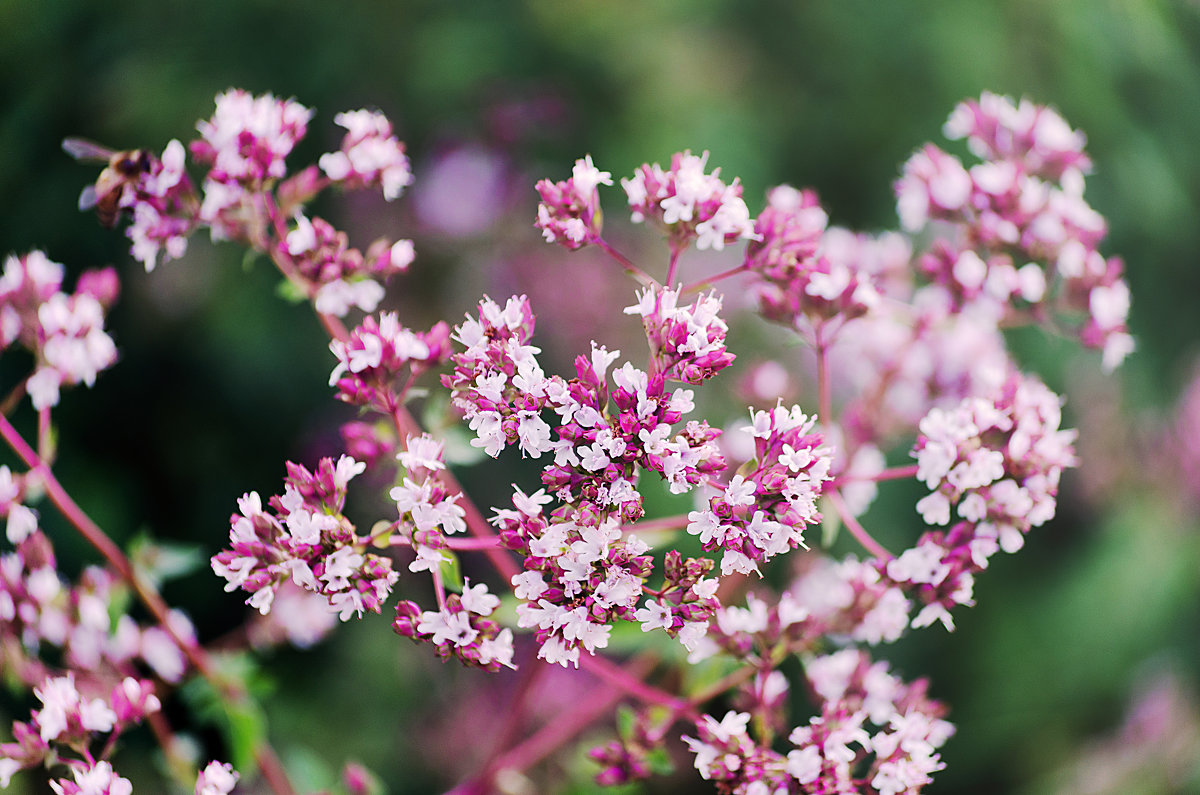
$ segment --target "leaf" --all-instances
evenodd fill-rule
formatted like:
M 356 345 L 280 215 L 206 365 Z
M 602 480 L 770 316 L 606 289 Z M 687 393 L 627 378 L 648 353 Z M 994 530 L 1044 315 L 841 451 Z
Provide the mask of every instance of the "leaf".
M 458 414 L 450 406 L 449 392 L 442 390 L 432 390 L 428 394 L 421 408 L 421 422 L 431 435 L 443 442 L 443 457 L 447 464 L 469 466 L 479 463 L 487 456 L 481 447 L 472 446 L 470 442 L 477 437 L 464 424 L 458 421 Z
M 645 759 L 652 773 L 656 775 L 667 775 L 674 772 L 674 766 L 668 753 L 665 747 L 660 746 L 652 749 L 646 753 Z
M 226 714 L 228 730 L 227 741 L 234 767 L 240 770 L 248 770 L 256 766 L 256 751 L 263 743 L 267 734 L 266 717 L 257 702 L 243 701 L 239 703 L 227 705 Z
M 372 525 L 369 536 L 372 540 L 372 545 L 377 548 L 382 549 L 386 549 L 390 548 L 393 534 L 389 529 L 393 523 L 386 520 L 379 520 Z
M 460 561 L 457 555 L 453 551 L 446 549 L 440 550 L 444 555 L 448 555 L 450 559 L 441 563 L 439 568 L 443 583 L 445 587 L 457 593 L 461 593 L 463 589 L 463 581 Z
M 471 440 L 476 439 L 475 434 L 471 432 L 464 426 L 451 426 L 440 431 L 440 438 L 443 443 L 443 455 L 447 464 L 469 466 L 479 463 L 487 456 L 483 448 L 471 445 Z
M 129 553 L 133 564 L 140 575 L 159 588 L 165 581 L 179 578 L 199 570 L 207 561 L 199 546 L 195 545 L 158 541 L 141 532 L 130 544 Z
M 199 721 L 216 728 L 224 736 L 234 767 L 240 770 L 247 770 L 256 767 L 256 751 L 264 742 L 267 731 L 266 717 L 255 696 L 270 689 L 271 683 L 258 669 L 254 660 L 247 653 L 215 654 L 210 658 L 214 664 L 214 682 L 198 676 L 188 681 L 179 691 Z
M 288 303 L 297 304 L 308 302 L 308 297 L 302 288 L 294 282 L 285 278 L 278 283 L 276 289 L 276 294 Z
M 821 530 L 822 532 L 821 546 L 826 549 L 832 546 L 839 534 L 842 524 L 839 516 L 837 512 L 827 500 L 822 500 L 820 506 L 820 511 L 822 518 Z
M 636 712 L 627 705 L 623 704 L 618 707 L 616 714 L 616 720 L 618 735 L 622 740 L 631 740 L 637 717 Z
M 296 746 L 290 746 L 286 752 L 285 759 L 286 769 L 294 782 L 303 782 L 305 786 L 305 791 L 322 792 L 328 792 L 333 787 L 337 780 L 336 773 L 326 761 L 322 759 L 318 752 L 308 747 Z

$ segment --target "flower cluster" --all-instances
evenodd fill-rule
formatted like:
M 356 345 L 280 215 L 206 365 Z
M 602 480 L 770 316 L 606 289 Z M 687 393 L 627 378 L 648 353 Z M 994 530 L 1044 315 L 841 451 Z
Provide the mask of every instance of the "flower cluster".
M 754 795 L 784 792 L 868 792 L 884 795 L 916 792 L 931 781 L 930 775 L 944 767 L 937 750 L 954 731 L 941 717 L 945 709 L 925 696 L 925 682 L 906 684 L 888 672 L 886 662 L 872 663 L 864 653 L 849 649 L 810 660 L 805 666 L 811 689 L 821 701 L 819 713 L 806 725 L 793 729 L 787 739 L 794 747 L 785 755 L 755 741 L 750 735 L 750 713 L 730 711 L 719 721 L 705 714 L 694 724 L 698 737 L 683 737 L 695 757 L 694 764 L 704 779 L 714 781 L 718 792 Z
M 128 780 L 117 774 L 108 761 L 101 761 L 90 765 L 80 764 L 72 766 L 72 780 L 60 779 L 49 782 L 56 795 L 131 795 L 133 786 Z
M 42 409 L 58 405 L 61 387 L 81 383 L 92 386 L 99 372 L 115 363 L 117 354 L 113 341 L 104 328 L 106 310 L 116 299 L 118 288 L 114 271 L 110 270 L 88 272 L 81 276 L 73 295 L 63 291 L 64 268 L 38 250 L 21 257 L 9 256 L 0 275 L 0 351 L 18 342 L 35 356 L 35 370 L 26 381 L 25 387 L 35 408 Z
M 542 490 L 529 496 L 517 489 L 511 509 L 498 510 L 494 521 L 506 546 L 525 557 L 525 571 L 514 578 L 517 596 L 527 601 L 518 608 L 520 626 L 537 627 L 542 657 L 552 662 L 577 664 L 580 647 L 591 653 L 606 645 L 613 620 L 641 620 L 645 629 L 662 628 L 691 642 L 716 603 L 710 601 L 716 586 L 701 584 L 697 571 L 675 578 L 674 599 L 637 606 L 652 566 L 646 544 L 622 533 L 621 524 L 643 516 L 642 498 L 635 485 L 639 468 L 658 472 L 675 492 L 686 492 L 725 465 L 713 443 L 718 433 L 703 423 L 689 422 L 680 433 L 672 430 L 693 407 L 690 391 L 666 392 L 663 373 L 649 375 L 627 363 L 613 372 L 611 389 L 607 370 L 619 354 L 593 346 L 591 356 L 576 357 L 576 379 L 546 378 L 533 357 L 538 350 L 527 344 L 533 331 L 527 300 L 513 298 L 503 310 L 486 299 L 481 305 L 479 322 L 469 319 L 456 331 L 456 338 L 470 347 L 454 357 L 456 372 L 444 379 L 480 437 L 474 442 L 497 455 L 505 444 L 516 440 L 529 455 L 554 452 L 554 461 L 543 469 L 542 482 L 563 505 L 544 516 L 542 507 L 554 499 Z M 543 409 L 558 414 L 557 439 L 551 442 L 551 427 L 539 417 Z
M 828 215 L 820 207 L 815 192 L 780 185 L 768 192 L 768 205 L 755 221 L 755 238 L 748 243 L 744 265 L 760 279 L 754 287 L 763 315 L 771 319 L 796 328 L 803 317 L 813 324 L 839 316 L 846 321 L 861 316 L 877 304 L 880 298 L 869 273 L 858 268 L 856 259 L 839 256 L 822 245 Z
M 950 519 L 950 508 L 955 505 L 960 518 L 978 524 L 981 537 L 997 538 L 999 547 L 1011 553 L 1023 546 L 1023 535 L 1033 526 L 1038 526 L 1054 516 L 1057 489 L 1062 470 L 1077 464 L 1072 446 L 1077 432 L 1061 429 L 1061 399 L 1032 376 L 1012 375 L 994 401 L 978 398 L 964 400 L 954 411 L 933 410 L 922 422 L 914 454 L 918 463 L 918 477 L 934 491 L 918 503 L 918 509 L 930 524 L 945 525 Z M 982 545 L 977 553 L 984 561 L 997 547 Z
M 996 313 L 1009 314 L 1025 309 L 1054 308 L 1088 318 L 1076 331 L 1086 346 L 1102 349 L 1105 368 L 1114 369 L 1134 347 L 1126 325 L 1130 299 L 1119 258 L 1106 258 L 1096 250 L 1107 232 L 1104 219 L 1083 200 L 1084 176 L 1092 164 L 1083 151 L 1084 135 L 1072 130 L 1055 111 L 1024 101 L 1017 105 L 1007 98 L 985 93 L 978 102 L 968 101 L 957 107 L 944 128 L 948 138 L 967 138 L 970 150 L 984 161 L 967 169 L 958 158 L 930 144 L 910 159 L 896 187 L 901 222 L 908 231 L 918 231 L 931 219 L 954 224 L 955 234 L 939 241 L 922 260 L 921 268 L 954 295 L 958 303 L 984 302 Z
M 881 795 L 915 792 L 931 781 L 930 775 L 944 767 L 937 750 L 955 731 L 942 717 L 945 708 L 925 696 L 926 682 L 905 683 L 889 673 L 886 662 L 872 662 L 865 654 L 851 648 L 809 661 L 805 670 L 814 692 L 823 699 L 821 714 L 791 733 L 789 739 L 798 749 L 788 754 L 789 770 L 801 784 L 820 790 L 822 784 L 827 791 L 840 791 L 857 783 L 852 777 L 856 763 L 862 764 L 852 744 L 875 756 L 859 780 Z M 873 724 L 876 728 L 872 734 L 866 727 Z
M 381 113 L 364 110 L 337 113 L 334 122 L 347 130 L 338 152 L 323 154 L 319 160 L 319 167 L 331 180 L 351 188 L 381 187 L 385 198 L 390 201 L 398 197 L 404 188 L 412 182 L 413 178 L 404 145 L 394 136 L 391 122 Z
M 635 611 L 635 617 L 641 624 L 643 633 L 662 628 L 669 636 L 677 638 L 692 654 L 698 649 L 708 630 L 709 623 L 721 606 L 716 594 L 719 583 L 718 579 L 705 577 L 715 566 L 710 558 L 684 558 L 678 550 L 669 550 L 664 557 L 663 566 L 664 583 L 658 592 L 658 601 L 647 600 L 644 607 Z
M 321 594 L 306 590 L 288 579 L 277 587 L 269 613 L 255 615 L 247 630 L 249 644 L 256 649 L 267 649 L 286 642 L 300 649 L 310 648 L 328 635 L 338 625 L 338 614 L 330 610 L 328 600 Z
M 1058 483 L 1063 469 L 1077 465 L 1073 449 L 1075 430 L 1060 430 L 1061 399 L 1033 377 L 1012 375 L 996 399 L 967 398 L 953 410 L 934 409 L 921 423 L 915 451 L 919 477 L 933 490 L 916 505 L 928 524 L 948 525 L 953 507 L 961 519 L 946 533 L 929 533 L 898 558 L 880 564 L 881 572 L 893 583 L 915 590 L 926 605 L 913 621 L 914 628 L 940 620 L 949 628 L 954 627 L 948 611 L 955 604 L 972 604 L 973 574 L 987 567 L 989 557 L 1001 549 L 1012 554 L 1023 546 L 1025 533 L 1054 516 Z
M 983 159 L 1022 162 L 1031 174 L 1055 181 L 1072 169 L 1084 173 L 1090 172 L 1092 164 L 1083 149 L 1087 139 L 1082 132 L 1075 130 L 1053 109 L 1035 104 L 1023 98 L 1017 105 L 1008 98 L 984 91 L 979 100 L 966 100 L 957 106 L 944 126 L 945 137 L 955 140 L 965 138 L 972 153 Z
M 269 179 L 282 179 L 286 174 L 285 160 L 297 143 L 304 138 L 313 111 L 292 100 L 279 100 L 270 94 L 256 97 L 241 89 L 232 89 L 217 96 L 215 113 L 210 120 L 198 122 L 197 128 L 202 137 L 191 144 L 191 151 L 199 161 L 213 166 L 208 179 L 226 183 L 238 182 L 248 186 Z
M 514 652 L 512 630 L 501 626 L 498 621 L 488 618 L 500 604 L 499 598 L 489 593 L 486 585 L 482 583 L 472 586 L 467 580 L 461 594 L 451 594 L 445 601 L 444 607 L 436 611 L 423 611 L 412 601 L 402 601 L 397 606 L 397 615 L 393 622 L 394 631 L 417 642 L 426 641 L 436 646 L 438 656 L 444 660 L 454 657 L 466 665 L 495 672 L 501 667 L 515 668 L 512 662 Z
M 754 237 L 754 230 L 738 179 L 727 185 L 719 178 L 719 168 L 706 175 L 708 151 L 699 156 L 686 151 L 673 155 L 669 170 L 664 170 L 657 164 L 643 164 L 631 178 L 621 180 L 635 223 L 650 219 L 668 229 L 676 245 L 685 245 L 695 237 L 697 248 L 720 250 L 739 239 Z
M 305 136 L 312 111 L 292 100 L 280 100 L 269 94 L 256 97 L 236 88 L 217 96 L 214 117 L 197 125 L 201 138 L 190 143 L 191 152 L 198 162 L 211 167 L 203 183 L 203 197 L 198 219 L 210 228 L 214 240 L 259 240 L 265 233 L 269 220 L 264 218 L 263 195 L 267 182 L 280 180 L 287 175 L 285 160 L 297 143 Z
M 591 357 L 578 356 L 576 360 L 577 378 L 571 380 L 552 403 L 560 419 L 555 446 L 555 462 L 544 470 L 541 481 L 564 503 L 587 502 L 599 508 L 614 506 L 624 522 L 638 519 L 643 515 L 642 499 L 635 487 L 638 466 L 658 473 L 666 480 L 672 493 L 685 493 L 726 466 L 714 442 L 720 432 L 701 421 L 688 421 L 680 432 L 672 430 L 694 407 L 691 390 L 666 391 L 663 373 L 651 375 L 626 363 L 612 372 L 613 389 L 609 388 L 605 374 L 608 364 L 620 353 L 594 347 Z
M 933 225 L 921 252 L 900 234 L 863 235 L 832 227 L 814 192 L 780 185 L 753 221 L 738 183 L 707 172 L 708 153 L 676 153 L 668 168 L 644 164 L 623 185 L 635 224 L 648 220 L 665 232 L 669 248 L 666 280 L 657 281 L 603 239 L 598 187 L 613 180 L 585 156 L 565 181 L 540 180 L 536 229 L 569 251 L 595 244 L 643 288 L 625 314 L 640 316 L 650 352 L 644 368 L 595 343 L 574 361 L 574 375 L 547 375 L 538 360 L 533 307 L 525 296 L 483 301 L 461 324 L 414 332 L 393 311 L 367 317 L 350 331 L 333 316 L 378 309 L 386 281 L 415 261 L 412 241 L 382 238 L 364 250 L 305 206 L 326 187 L 374 188 L 393 200 L 413 181 L 408 157 L 385 116 L 367 109 L 338 114 L 342 145 L 294 174 L 287 165 L 313 114 L 297 102 L 230 90 L 189 148 L 204 171 L 198 192 L 185 172 L 187 149 L 173 140 L 159 158 L 143 150 L 115 154 L 85 199 L 109 223 L 128 210 L 135 256 L 147 265 L 183 255 L 188 235 L 201 227 L 267 256 L 321 317 L 337 362 L 329 379 L 340 400 L 381 417 L 342 428 L 348 456 L 321 459 L 314 471 L 289 462 L 283 492 L 266 500 L 246 492 L 230 520 L 230 545 L 210 559 L 212 570 L 259 611 L 239 639 L 257 648 L 286 639 L 305 647 L 348 618 L 380 611 L 400 578 L 395 568 L 428 573 L 436 606 L 400 600 L 391 625 L 397 634 L 432 646 L 441 659 L 491 671 L 513 668 L 520 629 L 548 665 L 585 667 L 644 706 L 621 740 L 595 752 L 605 784 L 644 777 L 682 722 L 696 770 L 722 793 L 917 793 L 943 765 L 939 750 L 953 731 L 922 681 L 905 683 L 851 644 L 875 645 L 939 621 L 952 630 L 952 607 L 972 604 L 974 577 L 998 550 L 1016 551 L 1029 531 L 1053 517 L 1061 471 L 1074 464 L 1074 431 L 1062 430 L 1060 398 L 1010 362 L 1000 325 L 1057 320 L 1057 312 L 1113 367 L 1132 348 L 1120 262 L 1098 254 L 1106 222 L 1083 201 L 1084 139 L 1050 109 L 987 94 L 956 109 L 945 129 L 984 161 L 969 167 L 932 144 L 913 155 L 896 187 L 902 225 L 911 233 Z M 161 623 L 145 629 L 128 617 L 110 618 L 119 575 L 88 567 L 74 586 L 61 580 L 37 514 L 24 503 L 58 483 L 3 417 L 6 438 L 32 472 L 0 471 L 0 514 L 16 552 L 0 556 L 0 646 L 41 705 L 0 749 L 0 787 L 18 770 L 58 759 L 71 773 L 50 785 L 58 795 L 129 795 L 131 787 L 106 761 L 117 733 L 160 707 L 146 669 L 173 685 L 190 669 L 213 678 L 191 628 L 117 552 L 100 548 Z M 685 248 L 719 249 L 748 240 L 745 255 L 705 284 L 745 274 L 761 314 L 804 334 L 812 344 L 822 424 L 782 398 L 728 438 L 729 467 L 708 421 L 692 419 L 698 387 L 733 363 L 721 293 L 694 293 L 678 273 Z M 39 410 L 55 405 L 61 385 L 91 381 L 116 358 L 102 315 L 117 293 L 111 274 L 84 275 L 74 295 L 62 293 L 62 269 L 37 252 L 7 261 L 0 282 L 0 342 L 32 351 L 37 371 L 22 384 Z M 511 506 L 495 509 L 490 528 L 448 468 L 441 428 L 425 434 L 407 406 L 422 375 L 448 362 L 440 381 L 478 449 L 496 459 L 511 445 L 540 465 L 538 489 L 512 488 Z M 893 556 L 858 522 L 883 482 L 915 476 L 931 489 L 916 508 L 933 529 Z M 638 656 L 626 666 L 592 659 L 634 628 L 677 640 L 693 664 L 719 655 L 706 682 L 664 672 L 673 655 Z M 873 558 L 794 555 L 796 579 L 772 593 L 769 562 L 798 548 L 829 510 Z M 362 535 L 344 513 L 349 483 L 369 467 L 385 481 L 396 513 Z M 789 717 L 789 669 L 802 664 L 815 708 L 798 728 Z M 231 766 L 213 761 L 196 778 L 195 795 L 228 795 L 239 778 Z M 516 600 L 510 611 L 474 568 L 455 564 L 467 552 L 485 553 Z M 500 747 L 467 791 L 496 789 L 498 773 L 531 746 Z M 916 431 L 915 465 L 888 467 L 886 456 Z M 90 522 L 51 491 L 56 507 L 98 547 Z M 661 517 L 661 502 L 697 490 L 691 512 Z M 720 720 L 704 711 L 719 698 L 731 708 Z M 107 733 L 103 754 L 91 756 L 92 742 Z M 672 539 L 704 550 L 690 558 Z
M 374 311 L 384 296 L 384 287 L 374 279 L 386 280 L 389 276 L 407 269 L 414 257 L 412 241 L 402 240 L 392 244 L 381 240 L 364 256 L 359 250 L 349 246 L 347 235 L 338 231 L 321 218 L 310 219 L 297 212 L 294 229 L 285 238 L 286 252 L 300 274 L 312 286 L 314 307 L 318 312 L 343 317 L 353 306 L 367 312 Z
M 719 314 L 722 302 L 715 292 L 698 296 L 693 304 L 685 307 L 678 305 L 680 290 L 647 288 L 639 296 L 638 304 L 625 308 L 625 313 L 641 315 L 651 350 L 652 368 L 668 377 L 693 384 L 709 379 L 733 362 L 736 357 L 726 349 L 725 338 L 728 327 Z
M 469 317 L 456 328 L 452 337 L 467 349 L 453 355 L 454 372 L 442 377 L 442 383 L 452 391 L 454 405 L 460 409 L 477 437 L 471 443 L 495 458 L 507 444 L 519 443 L 522 453 L 536 458 L 550 450 L 550 428 L 537 414 L 546 403 L 546 390 L 561 384 L 557 379 L 547 379 L 535 357 L 541 350 L 529 344 L 534 331 L 534 316 L 526 296 L 511 297 L 502 309 L 487 296 L 479 304 L 478 321 Z
M 329 347 L 339 362 L 330 375 L 330 385 L 337 387 L 338 398 L 353 405 L 372 406 L 389 414 L 396 406 L 392 384 L 407 370 L 411 379 L 444 361 L 449 352 L 449 326 L 441 321 L 427 332 L 414 332 L 401 325 L 395 312 L 382 312 L 378 318 L 368 317 L 352 331 L 347 340 L 333 340 Z
M 128 677 L 108 691 L 79 691 L 73 673 L 62 676 L 48 676 L 32 691 L 42 707 L 33 711 L 30 722 L 14 722 L 13 727 L 14 742 L 0 744 L 0 788 L 6 788 L 14 772 L 49 762 L 64 762 L 71 767 L 75 782 L 60 782 L 51 785 L 59 795 L 81 792 L 86 794 L 110 792 L 114 795 L 131 792 L 129 782 L 115 774 L 107 762 L 94 763 L 86 749 L 95 736 L 107 734 L 115 735 L 161 708 L 151 683 Z M 81 750 L 85 759 L 72 759 L 69 753 Z
M 399 518 L 396 527 L 401 536 L 415 551 L 416 557 L 409 565 L 410 572 L 435 571 L 440 564 L 447 561 L 441 551 L 445 545 L 445 535 L 463 532 L 466 528 L 464 509 L 458 502 L 462 494 L 452 493 L 437 479 L 437 473 L 445 468 L 442 443 L 425 434 L 419 437 L 409 437 L 404 450 L 396 455 L 406 471 L 402 484 L 391 489 L 390 496 L 396 502 Z
M 995 394 L 1013 367 L 994 316 L 977 306 L 954 312 L 946 292 L 933 284 L 915 291 L 910 303 L 886 302 L 886 309 L 868 314 L 839 334 L 830 350 L 830 362 L 835 392 L 848 395 L 844 423 L 848 453 L 866 441 L 882 441 L 911 433 L 933 407 L 947 408 L 970 396 Z
M 814 563 L 784 591 L 779 600 L 778 610 L 800 616 L 798 626 L 808 637 L 835 636 L 873 645 L 897 640 L 908 627 L 911 603 L 900 588 L 879 574 L 877 566 L 850 556 L 840 561 L 825 560 Z
M 247 602 L 265 615 L 271 608 L 277 589 L 289 578 L 297 585 L 324 596 L 343 621 L 366 610 L 379 613 L 398 577 L 389 559 L 365 551 L 369 539 L 358 536 L 353 525 L 341 514 L 349 480 L 363 471 L 363 465 L 344 455 L 336 464 L 329 458 L 321 459 L 315 473 L 288 461 L 284 494 L 271 497 L 268 513 L 256 491 L 246 494 L 238 501 L 239 513 L 231 517 L 230 548 L 219 553 L 210 560 L 215 573 L 227 580 L 226 591 L 241 588 L 251 595 Z
M 745 606 L 733 605 L 723 606 L 717 611 L 705 637 L 690 654 L 689 662 L 698 662 L 720 652 L 741 659 L 769 657 L 772 650 L 784 646 L 797 654 L 817 648 L 820 639 L 829 637 L 872 644 L 895 641 L 908 628 L 911 603 L 900 587 L 881 576 L 876 565 L 849 557 L 838 563 L 825 558 L 807 562 L 804 572 L 777 596 L 746 594 Z
M 541 230 L 546 241 L 559 244 L 571 251 L 598 240 L 601 230 L 602 216 L 600 212 L 597 185 L 613 185 L 610 172 L 603 172 L 596 168 L 589 155 L 575 162 L 571 178 L 565 181 L 553 182 L 547 179 L 541 180 L 535 185 L 541 199 L 535 226 Z
M 122 591 L 111 573 L 99 567 L 86 567 L 75 584 L 65 583 L 57 573 L 56 559 L 48 537 L 37 528 L 37 514 L 15 499 L 27 478 L 14 478 L 6 467 L 0 465 L 0 514 L 8 513 L 8 538 L 17 544 L 16 551 L 0 556 L 0 642 L 6 647 L 14 674 L 31 685 L 44 676 L 45 667 L 36 659 L 39 651 L 55 648 L 63 663 L 79 674 L 104 683 L 132 673 L 140 660 L 164 681 L 178 683 L 187 668 L 186 660 L 175 641 L 163 627 L 143 627 L 127 614 L 114 620 L 109 611 Z M 183 637 L 192 637 L 191 624 L 183 614 L 173 611 L 169 617 L 173 630 Z
M 724 550 L 721 564 L 722 574 L 758 572 L 758 564 L 797 547 L 805 547 L 803 532 L 807 526 L 822 521 L 816 503 L 829 476 L 832 451 L 822 445 L 823 435 L 812 432 L 816 421 L 803 413 L 797 405 L 788 410 L 781 405 L 772 410 L 752 412 L 752 432 L 755 439 L 755 466 L 747 475 L 735 474 L 719 495 L 710 498 L 709 508 L 689 513 L 688 533 L 699 536 L 705 550 Z
M 240 777 L 239 773 L 234 770 L 231 764 L 213 760 L 198 775 L 193 795 L 229 795 Z
M 568 504 L 544 517 L 542 506 L 551 500 L 542 490 L 528 496 L 517 490 L 512 500 L 515 510 L 501 509 L 493 520 L 505 545 L 524 556 L 524 571 L 511 578 L 515 594 L 524 602 L 518 606 L 518 626 L 537 629 L 540 657 L 552 663 L 578 665 L 580 647 L 591 653 L 607 646 L 614 620 L 632 620 L 647 577 L 653 568 L 647 545 L 634 536 L 623 536 L 618 520 L 605 513 L 591 511 L 585 514 Z
M 121 210 L 133 218 L 128 231 L 134 255 L 151 271 L 163 251 L 167 260 L 183 256 L 189 234 L 206 225 L 214 240 L 240 240 L 280 262 L 285 274 L 305 294 L 314 299 L 317 312 L 341 317 L 354 308 L 374 312 L 385 292 L 380 282 L 407 269 L 415 257 L 411 240 L 378 240 L 364 253 L 348 245 L 347 237 L 319 218 L 307 218 L 302 206 L 331 183 L 354 189 L 380 187 L 390 201 L 413 179 L 404 147 L 393 135 L 391 123 L 380 113 L 362 110 L 339 113 L 334 121 L 347 130 L 339 150 L 322 156 L 318 166 L 309 166 L 289 178 L 286 159 L 305 134 L 313 112 L 295 101 L 231 90 L 217 96 L 214 117 L 197 125 L 201 137 L 189 145 L 194 160 L 208 168 L 198 193 L 185 172 L 186 149 L 177 141 L 170 142 L 160 159 L 143 150 L 113 154 L 108 167 L 81 200 L 81 206 L 95 206 L 103 221 L 112 226 Z M 82 157 L 90 152 L 90 145 L 72 139 L 68 149 Z

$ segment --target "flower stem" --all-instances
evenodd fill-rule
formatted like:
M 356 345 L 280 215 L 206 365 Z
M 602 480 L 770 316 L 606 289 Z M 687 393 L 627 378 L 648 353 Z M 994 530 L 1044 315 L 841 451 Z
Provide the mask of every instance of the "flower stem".
M 601 656 L 581 655 L 581 666 L 603 680 L 644 701 L 665 706 L 676 712 L 689 714 L 693 711 L 689 702 L 647 683 L 638 675 Z
M 673 284 L 675 280 L 680 257 L 685 247 L 684 245 L 676 245 L 674 240 L 672 240 L 669 264 L 665 284 L 668 288 Z
M 655 280 L 648 274 L 626 257 L 615 249 L 602 238 L 595 238 L 595 244 L 623 267 L 628 275 L 635 279 L 640 284 L 647 287 L 655 284 Z
M 621 529 L 623 533 L 634 532 L 639 533 L 681 529 L 689 523 L 688 514 L 676 515 L 641 521 L 623 525 Z
M 822 327 L 818 325 L 815 331 L 815 344 L 817 356 L 818 408 L 820 423 L 827 428 L 832 427 L 833 420 L 832 403 L 832 393 L 829 372 L 828 349 L 823 338 Z
M 711 285 L 723 280 L 747 271 L 748 269 L 744 263 L 743 264 L 725 271 L 696 281 L 686 285 L 681 288 L 681 295 L 690 293 Z
M 102 529 L 89 517 L 71 497 L 46 464 L 20 435 L 6 417 L 0 416 L 0 435 L 29 468 L 31 474 L 36 472 L 50 501 L 91 546 L 96 549 L 130 587 L 159 625 L 172 639 L 199 674 L 232 702 L 248 698 L 248 694 L 237 683 L 219 675 L 208 653 L 194 640 L 180 633 L 169 619 L 169 608 L 154 586 L 138 575 L 130 560 Z M 294 795 L 294 791 L 281 764 L 270 745 L 264 739 L 255 750 L 255 756 L 264 777 L 276 795 Z
M 501 539 L 497 536 L 483 538 L 445 538 L 444 540 L 447 548 L 460 551 L 485 550 L 501 546 Z
M 915 477 L 918 471 L 918 464 L 904 466 L 885 469 L 872 475 L 857 475 L 846 473 L 832 479 L 828 484 L 832 487 L 839 487 L 848 483 L 871 482 L 881 482 Z
M 858 521 L 856 517 L 850 512 L 837 488 L 824 492 L 837 511 L 842 521 L 850 532 L 860 544 L 875 556 L 884 560 L 889 560 L 895 557 L 873 538 Z

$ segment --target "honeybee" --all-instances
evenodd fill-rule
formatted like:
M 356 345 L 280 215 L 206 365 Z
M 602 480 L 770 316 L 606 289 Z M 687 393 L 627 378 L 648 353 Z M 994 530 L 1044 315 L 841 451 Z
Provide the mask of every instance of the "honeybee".
M 85 211 L 94 208 L 101 223 L 108 228 L 114 227 L 120 213 L 120 201 L 126 184 L 135 184 L 143 174 L 150 173 L 153 167 L 153 156 L 149 151 L 141 149 L 119 152 L 81 138 L 68 138 L 63 141 L 63 149 L 76 160 L 108 163 L 93 185 L 86 186 L 81 193 L 79 200 L 79 209 Z

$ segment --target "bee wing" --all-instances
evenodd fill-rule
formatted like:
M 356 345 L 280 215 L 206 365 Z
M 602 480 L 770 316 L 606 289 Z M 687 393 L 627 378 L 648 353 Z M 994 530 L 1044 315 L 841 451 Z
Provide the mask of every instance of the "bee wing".
M 87 185 L 82 190 L 78 200 L 78 207 L 80 211 L 88 211 L 97 206 L 99 198 L 94 185 Z
M 68 137 L 63 140 L 62 145 L 65 152 L 76 160 L 88 161 L 107 162 L 116 152 L 97 143 L 82 138 Z

